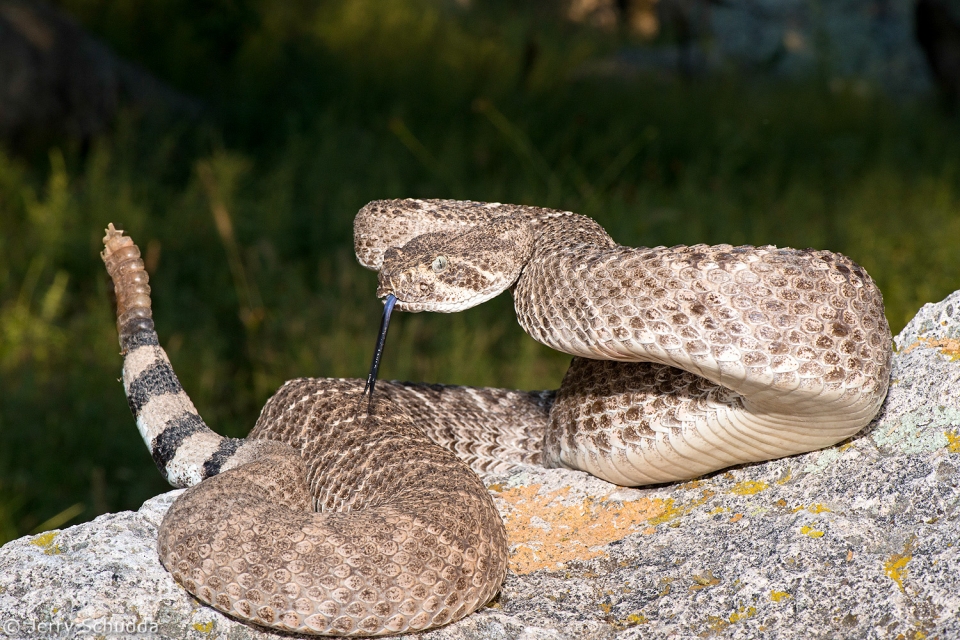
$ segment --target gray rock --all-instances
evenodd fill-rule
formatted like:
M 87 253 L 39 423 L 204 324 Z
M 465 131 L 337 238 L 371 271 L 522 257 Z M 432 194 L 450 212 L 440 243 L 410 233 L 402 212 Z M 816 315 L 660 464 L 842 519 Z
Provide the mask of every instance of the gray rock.
M 499 596 L 489 605 L 463 621 L 423 635 L 431 640 L 481 638 L 617 638 L 714 636 L 728 638 L 909 638 L 960 637 L 960 346 L 960 295 L 958 291 L 939 304 L 926 306 L 897 338 L 890 394 L 879 418 L 852 440 L 821 451 L 717 473 L 686 483 L 642 489 L 623 489 L 578 472 L 529 468 L 485 479 L 509 528 L 512 569 Z M 0 637 L 73 637 L 80 628 L 94 635 L 187 638 L 283 638 L 239 623 L 199 604 L 178 587 L 160 565 L 155 550 L 156 527 L 177 491 L 152 498 L 138 511 L 101 516 L 92 522 L 11 542 L 0 549 Z

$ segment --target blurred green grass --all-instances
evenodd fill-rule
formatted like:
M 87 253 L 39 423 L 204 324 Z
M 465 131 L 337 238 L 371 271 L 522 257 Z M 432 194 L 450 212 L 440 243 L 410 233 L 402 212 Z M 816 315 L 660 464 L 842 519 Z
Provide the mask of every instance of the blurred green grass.
M 832 91 L 820 80 L 785 85 L 725 77 L 688 83 L 658 79 L 570 79 L 578 65 L 622 42 L 617 37 L 574 29 L 493 2 L 482 11 L 466 11 L 427 0 L 344 0 L 316 3 L 61 0 L 94 32 L 177 87 L 204 99 L 208 111 L 200 123 L 162 122 L 128 111 L 112 132 L 86 146 L 70 141 L 23 156 L 0 151 L 0 540 L 130 507 L 166 488 L 138 436 L 118 381 L 121 364 L 99 250 L 107 221 L 126 229 L 143 248 L 151 274 L 157 330 L 186 389 L 209 424 L 227 435 L 245 435 L 266 398 L 286 379 L 298 376 L 364 376 L 379 318 L 374 275 L 359 267 L 352 256 L 351 217 L 368 200 L 393 197 L 444 197 L 535 204 L 593 215 L 623 244 L 644 246 L 725 242 L 827 248 L 845 253 L 865 266 L 883 290 L 890 322 L 896 332 L 921 307 L 960 286 L 960 127 L 925 102 Z M 469 312 L 451 315 L 398 315 L 383 366 L 383 377 L 526 388 L 556 388 L 570 358 L 534 343 L 516 326 L 509 298 L 502 297 Z

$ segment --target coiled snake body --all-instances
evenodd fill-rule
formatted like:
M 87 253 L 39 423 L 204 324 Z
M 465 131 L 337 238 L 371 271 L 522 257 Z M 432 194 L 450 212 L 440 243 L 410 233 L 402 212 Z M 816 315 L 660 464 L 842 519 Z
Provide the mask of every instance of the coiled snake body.
M 465 202 L 401 200 L 370 203 L 355 220 L 355 244 L 360 262 L 380 271 L 379 295 L 395 294 L 399 309 L 451 311 L 477 304 L 513 285 L 518 320 L 535 339 L 576 356 L 559 392 L 533 392 L 381 382 L 371 403 L 361 402 L 362 380 L 295 379 L 285 384 L 266 405 L 248 439 L 222 438 L 205 425 L 176 378 L 152 325 L 148 282 L 136 244 L 109 226 L 102 255 L 115 285 L 125 391 L 140 431 L 162 473 L 174 486 L 191 487 L 171 506 L 160 527 L 158 548 L 163 565 L 197 598 L 239 619 L 284 630 L 327 635 L 382 635 L 429 628 L 461 618 L 489 601 L 506 575 L 506 534 L 490 497 L 475 473 L 531 464 L 580 468 L 619 484 L 636 485 L 691 477 L 730 465 L 806 451 L 838 442 L 866 425 L 882 403 L 889 373 L 890 339 L 879 292 L 865 272 L 847 258 L 826 252 L 728 246 L 633 249 L 616 245 L 594 221 L 573 214 L 535 208 Z

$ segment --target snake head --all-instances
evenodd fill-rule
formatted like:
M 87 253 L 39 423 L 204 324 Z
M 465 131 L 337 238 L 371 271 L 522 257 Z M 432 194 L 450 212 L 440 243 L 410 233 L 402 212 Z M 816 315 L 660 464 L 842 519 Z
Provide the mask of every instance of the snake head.
M 514 284 L 533 249 L 534 231 L 524 218 L 509 216 L 496 219 L 463 233 L 445 232 L 423 234 L 412 239 L 401 247 L 388 249 L 384 254 L 383 264 L 379 273 L 378 297 L 396 296 L 398 309 L 410 312 L 431 311 L 449 313 L 467 309 L 493 298 Z

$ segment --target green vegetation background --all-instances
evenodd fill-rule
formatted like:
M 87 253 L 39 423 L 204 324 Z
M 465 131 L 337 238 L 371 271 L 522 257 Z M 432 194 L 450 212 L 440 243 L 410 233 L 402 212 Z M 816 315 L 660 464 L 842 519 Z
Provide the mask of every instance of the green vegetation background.
M 864 265 L 884 291 L 890 323 L 897 332 L 924 302 L 937 301 L 960 285 L 960 126 L 939 114 L 934 103 L 894 100 L 875 92 L 838 90 L 823 76 L 793 86 L 727 76 L 696 80 L 574 78 L 578 66 L 613 49 L 622 39 L 518 13 L 492 0 L 470 12 L 426 0 L 331 0 L 326 2 L 251 0 L 60 0 L 94 33 L 177 88 L 202 99 L 208 109 L 198 122 L 159 122 L 127 112 L 114 131 L 84 147 L 70 140 L 27 156 L 0 152 L 0 541 L 139 504 L 165 487 L 135 429 L 118 380 L 121 365 L 100 252 L 102 229 L 111 221 L 130 232 L 145 252 L 152 281 L 157 330 L 185 387 L 209 424 L 228 435 L 245 435 L 267 397 L 291 376 L 364 376 L 379 318 L 374 275 L 359 268 L 352 256 L 351 223 L 354 212 L 371 199 L 413 196 L 527 203 L 573 210 L 595 217 L 623 244 L 649 246 L 699 243 L 770 244 L 837 249 Z M 532 388 L 556 388 L 569 359 L 536 344 L 517 328 L 507 296 L 469 312 L 452 316 L 400 314 L 390 335 L 383 375 L 389 378 Z

